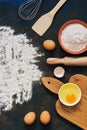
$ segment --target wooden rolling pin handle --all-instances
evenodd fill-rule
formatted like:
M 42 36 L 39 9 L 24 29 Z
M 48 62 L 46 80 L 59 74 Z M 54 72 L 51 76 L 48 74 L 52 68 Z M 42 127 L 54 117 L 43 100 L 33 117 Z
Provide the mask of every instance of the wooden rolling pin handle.
M 71 57 L 57 58 L 48 58 L 47 61 L 48 64 L 62 64 L 72 66 L 87 66 L 87 56 L 82 56 L 84 57 Z
M 63 58 L 48 58 L 47 61 L 48 64 L 63 64 Z

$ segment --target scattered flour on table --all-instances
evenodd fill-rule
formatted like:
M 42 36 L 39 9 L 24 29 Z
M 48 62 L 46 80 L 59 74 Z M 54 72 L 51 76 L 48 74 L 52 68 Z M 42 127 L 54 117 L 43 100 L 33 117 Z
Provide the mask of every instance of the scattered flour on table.
M 80 24 L 76 23 L 75 24 L 71 24 L 66 27 L 65 28 L 62 32 L 61 36 L 62 42 L 64 47 L 72 51 L 79 51 L 84 48 L 85 48 L 85 47 L 87 44 L 87 28 Z
M 34 81 L 38 81 L 40 78 L 42 74 L 42 72 L 37 68 L 39 67 L 35 64 L 39 62 L 37 59 L 37 57 L 41 57 L 43 55 L 42 53 L 38 54 L 38 48 L 33 46 L 33 45 L 29 43 L 32 42 L 32 39 L 28 39 L 26 35 L 27 34 L 21 34 L 15 35 L 14 33 L 15 31 L 10 27 L 4 26 L 0 26 L 0 112 L 3 111 L 10 110 L 12 107 L 13 102 L 21 104 L 25 101 L 27 101 L 31 99 L 32 95 L 32 82 Z

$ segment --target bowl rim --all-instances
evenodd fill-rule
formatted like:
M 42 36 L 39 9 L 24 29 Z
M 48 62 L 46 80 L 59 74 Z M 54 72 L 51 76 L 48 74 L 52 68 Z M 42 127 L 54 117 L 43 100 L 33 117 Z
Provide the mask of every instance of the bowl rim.
M 87 49 L 87 45 L 79 51 L 73 51 L 66 48 L 65 47 L 62 43 L 61 36 L 62 32 L 66 26 L 67 27 L 69 25 L 75 23 L 73 24 L 78 23 L 82 25 L 87 28 L 87 24 L 83 21 L 78 19 L 73 19 L 71 20 L 70 20 L 64 23 L 60 28 L 58 32 L 58 40 L 60 45 L 65 52 L 72 54 L 80 54 L 86 51 Z
M 81 99 L 82 93 L 80 88 L 77 84 L 69 82 L 70 83 L 66 83 L 61 86 L 58 92 L 58 96 L 61 103 L 67 106 L 73 106 L 77 104 L 77 102 L 78 104 Z M 60 92 L 63 87 L 66 87 L 64 86 L 68 84 L 71 84 L 75 86 L 79 91 L 79 96 L 77 100 L 73 103 L 68 103 L 64 102 L 60 96 Z

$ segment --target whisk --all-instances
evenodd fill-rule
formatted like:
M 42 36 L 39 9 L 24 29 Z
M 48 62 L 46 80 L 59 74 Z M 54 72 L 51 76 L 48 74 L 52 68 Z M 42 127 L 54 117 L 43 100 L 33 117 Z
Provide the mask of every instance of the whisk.
M 42 0 L 28 0 L 24 2 L 23 2 L 19 7 L 18 13 L 21 18 L 26 20 L 30 20 L 34 18 L 36 15 L 39 9 L 42 2 Z

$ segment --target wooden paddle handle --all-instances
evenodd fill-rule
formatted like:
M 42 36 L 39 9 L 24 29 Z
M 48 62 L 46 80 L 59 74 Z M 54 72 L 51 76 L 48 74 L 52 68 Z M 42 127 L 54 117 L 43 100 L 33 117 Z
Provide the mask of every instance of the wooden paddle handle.
M 57 58 L 48 58 L 47 61 L 48 64 L 62 64 L 72 66 L 87 66 L 87 56 L 82 56 L 84 57 L 71 57 Z
M 62 6 L 67 0 L 60 0 L 56 5 L 50 12 L 50 13 L 53 17 L 56 13 Z

